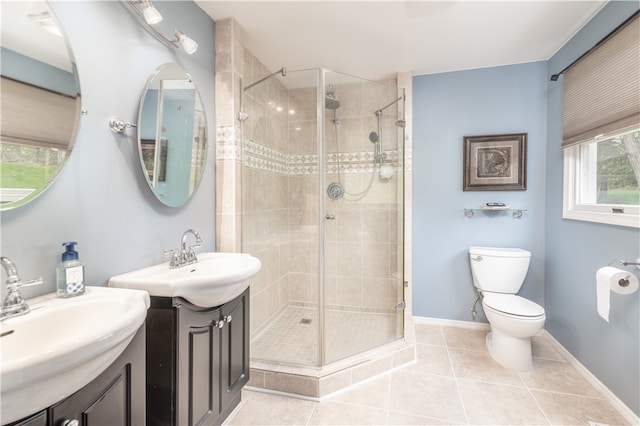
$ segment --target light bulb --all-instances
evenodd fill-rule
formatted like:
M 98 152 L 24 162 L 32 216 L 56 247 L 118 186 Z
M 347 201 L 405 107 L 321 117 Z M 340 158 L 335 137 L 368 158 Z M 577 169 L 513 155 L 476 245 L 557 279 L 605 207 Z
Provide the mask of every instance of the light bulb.
M 191 54 L 195 53 L 198 48 L 198 43 L 180 31 L 176 30 L 175 34 L 178 40 L 182 46 L 186 53 Z
M 143 15 L 145 20 L 149 25 L 153 25 L 158 23 L 162 21 L 163 19 L 162 15 L 159 12 L 151 3 L 149 0 L 143 2 Z

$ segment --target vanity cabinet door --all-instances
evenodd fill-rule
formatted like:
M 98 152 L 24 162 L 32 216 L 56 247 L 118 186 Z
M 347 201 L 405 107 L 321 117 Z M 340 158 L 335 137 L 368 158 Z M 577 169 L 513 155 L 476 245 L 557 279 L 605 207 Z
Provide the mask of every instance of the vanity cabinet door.
M 221 410 L 225 411 L 226 406 L 237 397 L 239 402 L 241 388 L 249 381 L 249 290 L 247 289 L 243 294 L 221 307 L 221 317 L 225 322 L 221 337 L 222 342 L 221 363 Z
M 218 327 L 220 315 L 220 309 L 196 311 L 182 306 L 178 311 L 179 320 L 178 389 L 184 391 L 178 393 L 178 425 L 209 425 L 214 423 L 220 410 L 219 399 L 220 332 Z
M 93 381 L 74 394 L 50 408 L 50 417 L 52 426 L 74 425 L 83 426 L 129 426 L 145 424 L 144 382 L 145 378 L 145 329 L 142 327 L 124 352 L 116 360 L 113 364 Z
M 27 418 L 11 424 L 10 426 L 47 426 L 47 411 L 45 410 L 38 413 Z
M 181 298 L 151 297 L 151 306 L 147 318 L 147 426 L 198 426 L 221 424 L 240 401 L 242 388 L 249 380 L 249 288 L 243 294 L 221 306 L 210 308 L 198 307 Z

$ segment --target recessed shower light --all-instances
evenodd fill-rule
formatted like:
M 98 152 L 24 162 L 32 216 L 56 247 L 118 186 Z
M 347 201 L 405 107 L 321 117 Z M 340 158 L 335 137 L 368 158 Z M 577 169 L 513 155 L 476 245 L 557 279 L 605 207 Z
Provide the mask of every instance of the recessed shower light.
M 48 11 L 35 11 L 33 12 L 27 13 L 27 18 L 32 22 L 49 32 L 57 36 L 62 37 L 60 29 Z

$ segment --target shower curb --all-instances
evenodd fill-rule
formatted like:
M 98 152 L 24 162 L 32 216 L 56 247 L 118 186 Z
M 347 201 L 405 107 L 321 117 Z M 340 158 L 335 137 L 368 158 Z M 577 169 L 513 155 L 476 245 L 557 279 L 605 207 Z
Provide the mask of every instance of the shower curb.
M 255 361 L 251 361 L 250 378 L 247 387 L 253 390 L 279 394 L 313 400 L 321 400 L 343 391 L 355 385 L 406 366 L 416 362 L 416 352 L 415 343 L 403 339 L 363 353 L 319 368 L 302 367 Z

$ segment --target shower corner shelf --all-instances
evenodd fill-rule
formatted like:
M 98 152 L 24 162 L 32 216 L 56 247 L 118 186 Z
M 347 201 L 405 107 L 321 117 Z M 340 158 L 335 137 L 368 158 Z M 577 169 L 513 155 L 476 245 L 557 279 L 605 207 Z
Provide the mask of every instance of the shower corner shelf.
M 494 208 L 490 209 L 486 208 L 464 208 L 464 215 L 469 218 L 472 218 L 476 212 L 494 213 L 497 214 L 503 212 L 511 212 L 513 217 L 518 219 L 522 217 L 526 209 L 506 208 Z

